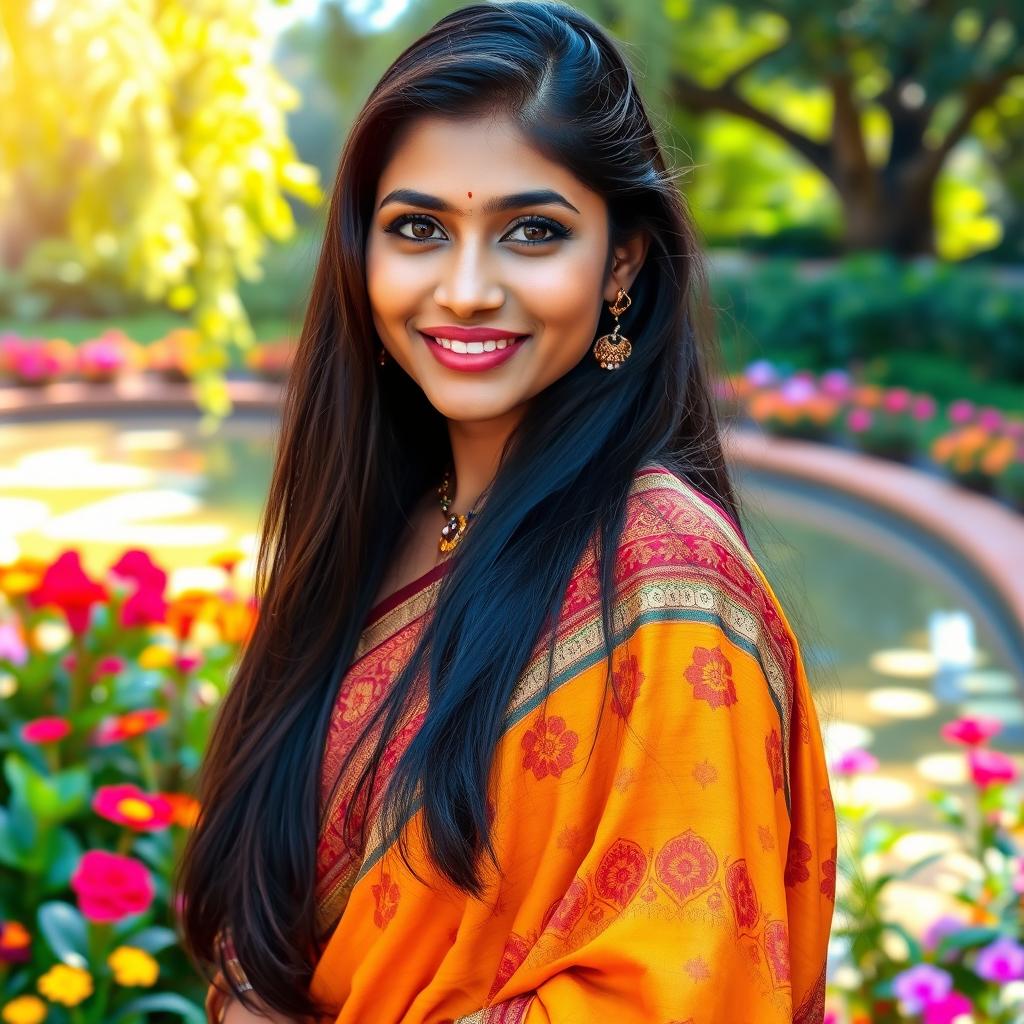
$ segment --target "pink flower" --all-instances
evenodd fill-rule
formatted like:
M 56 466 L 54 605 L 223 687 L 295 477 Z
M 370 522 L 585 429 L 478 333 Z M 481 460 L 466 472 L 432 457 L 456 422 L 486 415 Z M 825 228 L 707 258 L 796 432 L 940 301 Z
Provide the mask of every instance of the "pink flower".
M 1014 781 L 1018 775 L 1018 770 L 1013 760 L 1008 756 L 1000 752 L 983 748 L 972 748 L 968 753 L 968 763 L 971 776 L 975 784 L 983 789 L 991 785 Z
M 973 1012 L 973 1005 L 970 999 L 958 992 L 954 991 L 942 999 L 927 1006 L 924 1013 L 924 1024 L 954 1024 L 957 1018 Z
M 28 650 L 18 626 L 14 621 L 0 622 L 0 660 L 5 660 L 16 666 L 24 665 L 28 657 Z
M 144 912 L 152 903 L 155 893 L 153 882 L 146 866 L 138 860 L 101 850 L 91 850 L 83 854 L 70 881 L 71 888 L 77 893 L 80 912 L 89 920 L 102 923 L 116 921 L 133 914 Z
M 165 621 L 167 606 L 163 596 L 167 581 L 167 573 L 153 562 L 146 551 L 135 549 L 125 552 L 110 570 L 111 575 L 133 581 L 136 585 L 134 592 L 125 600 L 120 613 L 121 625 L 127 627 L 152 624 Z
M 780 396 L 786 403 L 801 404 L 807 402 L 815 396 L 816 390 L 814 383 L 804 375 L 794 375 L 783 383 L 779 391 Z
M 22 739 L 29 743 L 40 744 L 57 742 L 71 733 L 72 729 L 71 724 L 64 718 L 54 716 L 52 717 L 44 717 L 27 722 L 22 726 L 21 733 Z
M 923 963 L 914 966 L 896 975 L 893 979 L 893 991 L 908 1014 L 919 1014 L 926 1008 L 947 998 L 952 990 L 952 978 L 949 973 L 930 964 Z
M 848 776 L 877 770 L 880 762 L 869 752 L 862 749 L 852 749 L 844 752 L 833 760 L 831 766 L 834 773 L 841 776 Z
M 137 831 L 158 831 L 166 828 L 172 823 L 173 809 L 171 803 L 159 795 L 148 794 L 132 784 L 118 784 L 99 787 L 93 797 L 92 808 L 99 815 L 117 824 L 126 826 Z
M 934 417 L 937 410 L 937 406 L 935 400 L 930 396 L 925 395 L 916 397 L 911 404 L 911 414 L 914 419 L 918 421 L 926 421 L 930 420 Z
M 847 417 L 847 426 L 850 431 L 854 433 L 861 433 L 870 428 L 873 422 L 873 416 L 869 409 L 861 407 L 857 407 L 850 411 Z
M 29 594 L 30 603 L 36 608 L 48 605 L 56 605 L 65 614 L 70 628 L 76 634 L 84 633 L 88 627 L 90 611 L 93 604 L 106 600 L 108 595 L 105 588 L 88 577 L 82 569 L 79 552 L 70 550 L 62 553 L 54 563 L 48 567 L 38 587 Z
M 984 407 L 978 411 L 977 420 L 978 424 L 988 430 L 995 431 L 999 430 L 1003 425 L 1004 421 L 1004 417 L 1001 411 L 992 407 Z
M 978 951 L 974 970 L 978 976 L 992 982 L 1003 984 L 1024 978 L 1024 947 L 1008 936 L 1003 936 Z
M 976 407 L 972 402 L 966 399 L 959 399 L 950 404 L 947 411 L 948 417 L 951 423 L 955 425 L 963 425 L 972 422 L 976 413 Z
M 967 927 L 966 923 L 958 917 L 951 915 L 942 915 L 936 919 L 927 927 L 922 936 L 922 945 L 927 952 L 934 952 L 945 938 L 958 932 Z
M 747 366 L 744 372 L 744 376 L 748 382 L 756 387 L 764 387 L 775 383 L 778 378 L 778 373 L 773 364 L 767 360 L 757 360 Z
M 191 653 L 186 653 L 177 657 L 175 663 L 177 669 L 181 672 L 186 674 L 192 671 L 202 663 L 202 658 L 199 654 Z
M 847 396 L 852 388 L 852 382 L 848 371 L 837 369 L 832 369 L 824 373 L 820 379 L 819 386 L 822 392 L 830 397 L 841 398 Z
M 911 400 L 911 393 L 905 388 L 894 388 L 886 391 L 883 397 L 882 404 L 885 411 L 892 413 L 901 413 L 907 411 L 910 406 Z
M 94 670 L 94 679 L 98 679 L 106 675 L 115 675 L 123 671 L 125 664 L 124 660 L 115 655 L 109 655 L 101 658 L 97 661 Z
M 1002 724 L 998 719 L 987 716 L 964 716 L 943 725 L 940 730 L 941 736 L 950 741 L 973 747 L 985 742 L 999 733 L 1002 728 Z

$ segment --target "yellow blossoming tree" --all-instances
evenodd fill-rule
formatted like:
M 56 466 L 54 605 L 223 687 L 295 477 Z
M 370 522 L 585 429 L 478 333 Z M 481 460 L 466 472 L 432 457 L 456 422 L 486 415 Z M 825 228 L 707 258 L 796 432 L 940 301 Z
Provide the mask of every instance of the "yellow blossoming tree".
M 208 413 L 219 416 L 230 409 L 222 376 L 228 349 L 251 347 L 254 335 L 238 296 L 239 278 L 257 279 L 268 239 L 285 240 L 295 231 L 286 193 L 313 205 L 321 198 L 316 169 L 300 162 L 286 132 L 285 113 L 298 104 L 298 95 L 270 64 L 270 41 L 259 22 L 260 0 L 127 0 L 116 3 L 81 3 L 76 0 L 0 0 L 0 265 L 32 264 L 33 272 L 59 282 L 98 279 L 114 281 L 129 292 L 192 314 L 202 338 L 202 356 L 194 373 L 198 400 Z

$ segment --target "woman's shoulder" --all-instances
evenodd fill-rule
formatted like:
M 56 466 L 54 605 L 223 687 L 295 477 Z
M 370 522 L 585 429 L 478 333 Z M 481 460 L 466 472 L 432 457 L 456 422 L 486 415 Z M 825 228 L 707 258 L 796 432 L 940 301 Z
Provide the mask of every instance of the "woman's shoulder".
M 627 502 L 626 517 L 616 553 L 616 604 L 619 623 L 625 636 L 649 621 L 696 623 L 717 628 L 731 643 L 748 651 L 761 665 L 780 706 L 790 707 L 799 671 L 799 646 L 782 608 L 764 572 L 732 517 L 685 479 L 658 463 L 641 466 L 634 476 Z

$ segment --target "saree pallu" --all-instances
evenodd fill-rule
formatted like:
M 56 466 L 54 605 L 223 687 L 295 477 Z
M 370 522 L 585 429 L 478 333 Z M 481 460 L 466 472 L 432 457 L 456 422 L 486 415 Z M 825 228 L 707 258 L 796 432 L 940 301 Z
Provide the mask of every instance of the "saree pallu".
M 419 811 L 405 825 L 409 856 L 424 885 L 409 872 L 395 848 L 384 849 L 370 807 L 366 850 L 352 852 L 340 838 L 346 792 L 337 775 L 343 754 L 412 651 L 447 562 L 402 589 L 371 612 L 351 667 L 341 682 L 323 762 L 317 896 L 322 942 L 310 990 L 340 1024 L 594 1024 L 809 1024 L 823 1019 L 826 951 L 833 909 L 836 869 L 836 823 L 818 723 L 796 637 L 741 532 L 724 512 L 662 466 L 639 469 L 632 484 L 616 564 L 614 672 L 619 694 L 606 690 L 597 569 L 591 552 L 581 559 L 562 603 L 554 665 L 545 700 L 548 648 L 542 637 L 519 680 L 489 779 L 489 807 L 501 875 L 484 862 L 489 891 L 479 900 L 455 889 L 425 857 Z M 385 757 L 378 793 L 426 712 L 415 704 Z

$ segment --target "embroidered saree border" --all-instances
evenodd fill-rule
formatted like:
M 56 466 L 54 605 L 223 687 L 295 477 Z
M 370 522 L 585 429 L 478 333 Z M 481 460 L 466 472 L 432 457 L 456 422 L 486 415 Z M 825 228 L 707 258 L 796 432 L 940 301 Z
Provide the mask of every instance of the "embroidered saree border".
M 790 809 L 789 768 L 790 717 L 798 660 L 784 620 L 777 610 L 773 594 L 738 528 L 723 511 L 665 468 L 654 464 L 639 470 L 630 489 L 630 509 L 620 542 L 621 570 L 616 581 L 618 591 L 613 610 L 614 645 L 622 644 L 646 622 L 683 621 L 717 625 L 731 643 L 757 661 L 768 683 L 780 724 L 785 801 Z M 597 563 L 588 550 L 567 589 L 554 654 L 551 684 L 552 692 L 604 658 Z M 368 625 L 357 647 L 356 661 L 407 627 L 429 609 L 444 573 Z M 330 883 L 318 903 L 318 921 L 324 932 L 335 924 L 353 887 L 377 864 L 386 851 L 379 823 L 371 824 L 366 851 L 357 873 Z M 548 670 L 547 641 L 540 643 L 518 682 L 510 704 L 509 730 L 536 709 L 543 699 Z M 322 833 L 338 810 L 341 795 L 335 794 L 323 818 Z M 685 569 L 687 575 L 665 582 L 665 567 Z M 350 865 L 339 863 L 330 874 L 335 877 Z M 414 817 L 421 804 L 417 799 L 411 812 Z

